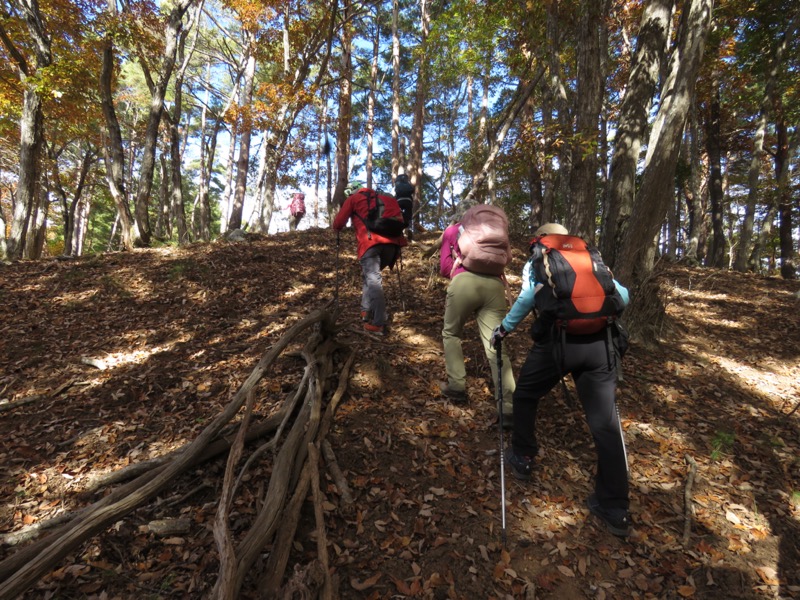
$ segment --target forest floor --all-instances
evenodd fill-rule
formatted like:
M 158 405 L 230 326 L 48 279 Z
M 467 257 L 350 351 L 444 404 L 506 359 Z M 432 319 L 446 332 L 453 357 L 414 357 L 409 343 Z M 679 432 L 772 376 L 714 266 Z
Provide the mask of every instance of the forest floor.
M 557 387 L 542 405 L 537 433 L 543 449 L 532 483 L 506 478 L 507 544 L 502 544 L 498 433 L 488 365 L 472 322 L 464 335 L 470 404 L 456 407 L 439 394 L 436 381 L 444 379 L 441 331 L 446 281 L 438 276 L 436 259 L 424 259 L 419 246 L 405 250 L 401 276 L 385 272 L 384 285 L 392 318 L 387 338 L 364 335 L 358 319 L 360 275 L 351 231 L 343 232 L 338 261 L 335 232 L 311 230 L 262 238 L 112 254 L 76 260 L 51 259 L 0 266 L 0 535 L 0 561 L 20 550 L 8 537 L 89 503 L 85 487 L 92 476 L 155 457 L 190 441 L 219 412 L 262 356 L 288 327 L 338 294 L 342 340 L 357 350 L 354 369 L 328 438 L 356 499 L 348 511 L 323 466 L 324 507 L 331 566 L 344 599 L 369 598 L 800 598 L 800 282 L 674 265 L 658 270 L 657 280 L 666 314 L 657 322 L 662 339 L 632 344 L 617 393 L 629 456 L 634 536 L 624 541 L 604 531 L 584 507 L 594 479 L 595 453 L 581 410 Z M 217 550 L 211 528 L 225 464 L 225 457 L 191 470 L 156 501 L 141 507 L 66 557 L 25 594 L 24 598 L 202 598 L 208 595 L 218 573 Z M 303 565 L 316 555 L 313 511 L 307 502 L 291 559 Z M 526 323 L 505 341 L 517 373 L 529 346 Z M 154 520 L 188 518 L 189 529 L 175 536 L 156 535 L 146 525 Z M 268 455 L 253 471 L 244 493 L 259 495 L 269 477 Z M 267 388 L 279 395 L 290 386 L 288 371 L 267 375 Z M 510 273 L 520 274 L 526 247 L 521 239 Z M 232 517 L 234 536 L 248 521 L 245 506 Z M 436 234 L 423 234 L 422 243 L 434 242 Z M 8 411 L 7 403 L 29 401 Z M 255 597 L 252 586 L 241 597 Z

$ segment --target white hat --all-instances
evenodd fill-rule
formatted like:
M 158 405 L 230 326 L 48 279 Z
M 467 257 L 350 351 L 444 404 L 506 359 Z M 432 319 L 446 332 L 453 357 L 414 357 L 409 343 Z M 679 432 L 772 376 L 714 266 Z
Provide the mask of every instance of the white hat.
M 547 223 L 541 226 L 534 232 L 534 237 L 538 237 L 543 235 L 550 234 L 568 235 L 569 233 L 567 229 L 563 225 L 556 223 Z

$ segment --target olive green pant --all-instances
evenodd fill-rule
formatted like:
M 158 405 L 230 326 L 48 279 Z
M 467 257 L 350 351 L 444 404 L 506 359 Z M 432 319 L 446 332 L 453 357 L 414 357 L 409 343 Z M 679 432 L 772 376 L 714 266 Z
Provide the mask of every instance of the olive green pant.
M 476 318 L 480 337 L 491 369 L 496 401 L 498 396 L 497 354 L 490 342 L 493 330 L 500 324 L 507 311 L 504 283 L 497 277 L 467 272 L 462 272 L 454 277 L 447 290 L 444 320 L 444 326 L 442 332 L 448 384 L 451 389 L 461 391 L 466 389 L 466 374 L 462 346 L 462 336 L 465 322 L 474 315 Z M 508 354 L 504 352 L 502 368 L 503 400 L 503 414 L 511 416 L 512 412 L 512 395 L 515 389 L 515 382 Z

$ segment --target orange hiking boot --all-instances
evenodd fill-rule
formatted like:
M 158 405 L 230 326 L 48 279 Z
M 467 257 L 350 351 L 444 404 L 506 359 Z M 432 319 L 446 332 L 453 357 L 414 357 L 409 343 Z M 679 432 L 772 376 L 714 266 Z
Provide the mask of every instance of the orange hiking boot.
M 380 326 L 365 322 L 363 326 L 365 331 L 372 334 L 376 335 L 385 336 L 385 326 Z

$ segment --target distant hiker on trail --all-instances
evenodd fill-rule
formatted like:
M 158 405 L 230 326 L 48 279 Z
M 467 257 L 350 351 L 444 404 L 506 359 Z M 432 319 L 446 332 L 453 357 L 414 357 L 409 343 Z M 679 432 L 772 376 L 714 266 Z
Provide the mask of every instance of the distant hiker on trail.
M 301 219 L 305 216 L 306 210 L 304 200 L 306 196 L 302 193 L 298 192 L 293 195 L 292 201 L 289 206 L 290 213 L 289 226 L 290 231 L 295 231 L 297 228 Z
M 407 228 L 407 237 L 410 242 L 413 238 L 413 228 L 412 224 L 413 212 L 413 203 L 415 191 L 415 187 L 410 182 L 408 175 L 404 174 L 397 175 L 395 183 L 395 196 L 403 214 L 404 221 Z
M 406 246 L 408 242 L 402 233 L 404 226 L 401 211 L 394 197 L 381 194 L 368 188 L 361 186 L 360 182 L 350 182 L 345 190 L 346 199 L 335 218 L 332 227 L 339 233 L 351 218 L 357 240 L 357 253 L 362 269 L 363 285 L 362 283 L 361 317 L 365 331 L 379 335 L 385 335 L 387 318 L 386 303 L 382 285 L 381 270 L 386 267 L 392 268 L 400 255 L 401 247 Z
M 479 204 L 466 211 L 461 221 L 450 226 L 443 233 L 440 254 L 440 273 L 451 280 L 447 290 L 442 334 L 447 376 L 447 382 L 440 383 L 441 392 L 455 403 L 467 403 L 466 374 L 462 346 L 462 335 L 466 321 L 474 315 L 477 321 L 479 333 L 491 369 L 496 399 L 498 392 L 498 379 L 496 350 L 491 343 L 492 332 L 500 323 L 507 310 L 506 287 L 503 273 L 512 256 L 508 236 L 508 223 L 505 213 L 498 207 Z M 503 425 L 510 428 L 512 419 L 512 405 L 511 398 L 515 385 L 510 359 L 507 353 L 502 359 L 502 383 L 504 392 Z
M 602 521 L 612 534 L 624 537 L 630 535 L 628 468 L 624 441 L 615 399 L 617 368 L 627 346 L 627 336 L 617 320 L 629 300 L 628 290 L 616 281 L 597 251 L 578 237 L 570 236 L 562 225 L 551 223 L 539 227 L 531 244 L 531 258 L 524 268 L 522 289 L 518 298 L 491 337 L 495 347 L 535 308 L 537 315 L 530 332 L 534 343 L 520 372 L 513 398 L 513 416 L 512 449 L 507 463 L 513 475 L 522 480 L 530 480 L 535 460 L 539 452 L 535 429 L 539 401 L 566 375 L 571 373 L 597 450 L 597 469 L 594 492 L 587 500 L 588 510 Z

